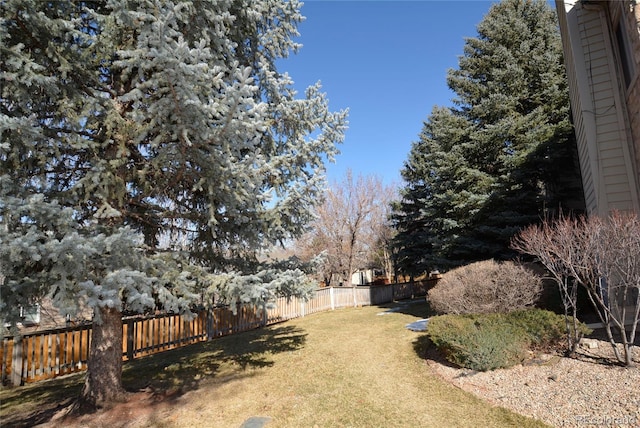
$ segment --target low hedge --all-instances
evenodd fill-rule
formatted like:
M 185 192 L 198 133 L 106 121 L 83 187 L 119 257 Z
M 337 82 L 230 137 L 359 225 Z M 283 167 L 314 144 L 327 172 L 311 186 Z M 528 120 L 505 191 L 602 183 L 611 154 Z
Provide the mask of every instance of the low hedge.
M 552 346 L 561 342 L 566 334 L 564 316 L 540 309 L 533 309 L 505 313 L 450 315 L 443 315 L 430 318 L 428 326 L 428 334 L 431 340 L 444 354 L 449 361 L 460 366 L 474 370 L 481 371 L 510 367 L 523 361 L 527 358 L 529 350 L 539 347 Z M 586 334 L 591 331 L 582 323 L 579 328 Z

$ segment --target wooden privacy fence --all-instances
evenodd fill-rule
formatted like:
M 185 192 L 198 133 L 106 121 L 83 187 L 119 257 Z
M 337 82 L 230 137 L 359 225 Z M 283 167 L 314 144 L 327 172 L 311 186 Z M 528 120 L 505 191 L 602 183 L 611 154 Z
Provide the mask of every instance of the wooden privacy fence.
M 390 302 L 424 295 L 434 281 L 419 282 L 378 286 L 338 287 L 323 288 L 316 291 L 314 297 L 308 300 L 279 298 L 274 308 L 257 307 L 250 305 L 241 306 L 235 313 L 226 306 L 200 312 L 193 320 L 187 320 L 179 315 L 167 314 L 127 317 L 123 317 L 123 362 L 198 342 L 245 331 L 318 312 L 340 308 L 382 304 Z M 91 336 L 92 324 L 51 329 L 14 336 L 3 336 L 0 352 L 2 385 L 9 383 L 16 386 L 80 371 L 86 370 Z

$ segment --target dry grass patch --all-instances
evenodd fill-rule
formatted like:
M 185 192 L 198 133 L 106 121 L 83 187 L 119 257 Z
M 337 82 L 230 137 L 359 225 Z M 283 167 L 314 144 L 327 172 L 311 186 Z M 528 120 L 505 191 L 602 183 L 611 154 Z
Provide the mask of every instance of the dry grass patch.
M 434 376 L 416 350 L 421 334 L 404 329 L 406 324 L 427 316 L 427 305 L 422 302 L 403 306 L 400 311 L 378 315 L 386 309 L 378 307 L 339 310 L 318 314 L 257 330 L 142 359 L 125 366 L 124 381 L 129 390 L 144 390 L 148 397 L 132 396 L 141 401 L 136 405 L 99 413 L 77 421 L 63 421 L 67 425 L 126 427 L 181 427 L 204 426 L 237 428 L 250 417 L 263 416 L 272 419 L 266 427 L 438 427 L 442 426 L 531 427 L 544 425 L 501 408 L 494 407 L 456 388 Z M 73 396 L 71 392 L 40 401 L 37 391 L 60 382 L 70 382 L 67 378 L 0 392 L 0 418 L 18 424 L 41 411 Z M 76 375 L 71 383 L 80 384 L 82 377 Z M 29 401 L 29 405 L 17 406 L 17 401 Z M 60 421 L 51 421 L 48 426 L 60 426 Z M 14 400 L 6 406 L 4 400 Z

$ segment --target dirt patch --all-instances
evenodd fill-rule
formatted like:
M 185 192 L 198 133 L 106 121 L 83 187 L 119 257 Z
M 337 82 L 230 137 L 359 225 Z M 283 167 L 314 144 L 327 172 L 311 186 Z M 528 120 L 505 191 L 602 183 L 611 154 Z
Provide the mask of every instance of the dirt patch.
M 70 427 L 93 427 L 128 428 L 157 423 L 170 422 L 166 417 L 168 411 L 182 394 L 180 390 L 170 390 L 162 392 L 156 392 L 148 388 L 139 392 L 128 393 L 125 402 L 115 403 L 106 408 L 100 409 L 93 413 L 80 415 L 69 415 L 70 403 L 65 407 L 57 410 L 48 422 L 36 425 L 45 428 L 56 428 L 61 426 Z

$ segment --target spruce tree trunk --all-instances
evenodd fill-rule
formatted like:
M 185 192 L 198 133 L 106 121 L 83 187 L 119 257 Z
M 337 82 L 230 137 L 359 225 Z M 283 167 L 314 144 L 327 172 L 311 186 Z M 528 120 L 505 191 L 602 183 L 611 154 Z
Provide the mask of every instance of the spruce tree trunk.
M 77 410 L 86 411 L 105 406 L 111 403 L 125 400 L 126 393 L 122 384 L 122 315 L 120 310 L 109 308 L 98 308 L 101 323 L 94 322 L 92 331 L 86 380 L 77 404 Z

